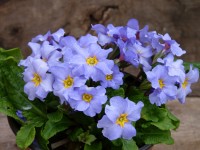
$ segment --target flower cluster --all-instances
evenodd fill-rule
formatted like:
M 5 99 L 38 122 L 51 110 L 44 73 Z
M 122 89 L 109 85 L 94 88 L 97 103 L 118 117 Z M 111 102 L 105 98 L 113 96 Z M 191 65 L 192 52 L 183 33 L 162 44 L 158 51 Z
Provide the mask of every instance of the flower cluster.
M 178 43 L 167 34 L 162 35 L 154 31 L 148 31 L 148 25 L 141 30 L 137 20 L 131 18 L 125 26 L 114 26 L 110 24 L 106 27 L 100 24 L 92 25 L 92 30 L 96 31 L 98 36 L 94 36 L 90 34 L 80 37 L 78 40 L 74 37 L 64 35 L 64 30 L 60 29 L 54 33 L 49 32 L 44 35 L 38 35 L 28 44 L 32 50 L 32 54 L 26 59 L 21 61 L 19 65 L 24 66 L 25 70 L 23 76 L 25 83 L 24 91 L 28 96 L 29 100 L 33 100 L 37 98 L 44 102 L 49 92 L 51 92 L 60 99 L 60 104 L 69 105 L 73 110 L 82 112 L 88 116 L 93 117 L 101 113 L 105 114 L 102 118 L 98 120 L 97 127 L 103 129 L 103 135 L 109 139 L 114 140 L 119 138 L 130 139 L 136 135 L 136 130 L 132 123 L 140 119 L 140 114 L 144 104 L 141 99 L 137 104 L 128 98 L 124 98 L 119 96 L 108 98 L 107 93 L 108 88 L 116 90 L 131 84 L 125 82 L 126 76 L 133 76 L 124 71 L 124 62 L 126 66 L 131 65 L 136 68 L 140 69 L 140 76 L 137 77 L 140 83 L 147 82 L 152 86 L 144 92 L 150 93 L 149 96 L 150 103 L 160 106 L 168 101 L 178 99 L 181 103 L 185 103 L 185 98 L 191 91 L 190 87 L 192 83 L 197 82 L 199 75 L 198 70 L 190 66 L 190 70 L 186 71 L 182 60 L 174 58 L 182 55 L 186 52 L 180 48 Z

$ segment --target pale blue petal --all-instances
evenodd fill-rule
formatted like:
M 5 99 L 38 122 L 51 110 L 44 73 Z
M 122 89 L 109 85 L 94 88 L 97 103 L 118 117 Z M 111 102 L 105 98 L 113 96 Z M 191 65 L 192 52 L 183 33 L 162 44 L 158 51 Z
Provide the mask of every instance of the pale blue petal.
M 112 126 L 105 128 L 104 128 L 102 132 L 104 136 L 108 138 L 110 140 L 114 140 L 120 138 L 122 134 L 122 128 L 119 126 L 115 124 L 112 125 Z
M 54 79 L 52 75 L 50 74 L 46 74 L 46 76 L 45 80 L 42 81 L 41 85 L 46 92 L 51 91 L 52 91 L 52 86 Z
M 78 102 L 76 107 L 75 108 L 76 110 L 81 111 L 85 111 L 87 108 L 88 110 L 88 108 L 90 104 L 82 100 L 83 101 L 80 101 Z
M 109 119 L 106 115 L 104 115 L 101 120 L 98 121 L 97 126 L 99 128 L 103 128 L 108 127 L 113 125 L 113 122 L 110 120 Z
M 136 130 L 134 126 L 133 128 L 133 125 L 129 123 L 126 123 L 124 126 L 122 133 L 122 138 L 129 140 L 133 137 L 136 136 Z
M 24 92 L 28 95 L 28 99 L 30 100 L 34 100 L 36 96 L 36 87 L 35 87 L 33 82 L 29 82 L 25 84 L 24 88 Z
M 40 44 L 31 42 L 29 42 L 28 45 L 32 50 L 33 53 L 31 54 L 34 56 L 41 55 L 40 48 L 41 47 Z
M 33 61 L 32 64 L 35 71 L 35 73 L 36 73 L 42 77 L 43 79 L 45 77 L 46 73 L 49 68 L 48 69 L 47 63 L 46 63 L 40 59 L 37 59 Z

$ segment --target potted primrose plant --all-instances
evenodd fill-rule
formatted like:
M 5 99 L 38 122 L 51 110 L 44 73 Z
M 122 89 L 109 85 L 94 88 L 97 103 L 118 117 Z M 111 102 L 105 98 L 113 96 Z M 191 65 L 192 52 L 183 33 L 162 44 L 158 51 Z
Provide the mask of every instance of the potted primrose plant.
M 173 139 L 170 131 L 178 128 L 179 124 L 179 119 L 170 112 L 166 105 L 167 101 L 178 100 L 182 105 L 185 101 L 186 97 L 191 91 L 191 84 L 197 82 L 199 77 L 198 64 L 191 65 L 178 58 L 186 52 L 180 48 L 178 43 L 167 34 L 163 35 L 153 31 L 148 31 L 148 25 L 140 29 L 137 19 L 130 19 L 126 26 L 114 26 L 110 24 L 106 26 L 100 24 L 92 25 L 92 30 L 95 31 L 95 35 L 87 34 L 77 39 L 72 36 L 65 36 L 64 30 L 60 29 L 54 33 L 48 32 L 44 35 L 39 35 L 32 39 L 28 44 L 32 51 L 31 55 L 23 60 L 19 49 L 6 50 L 0 49 L 0 111 L 9 116 L 9 122 L 13 130 L 16 134 L 16 142 L 19 148 L 24 149 L 30 147 L 43 150 L 54 149 L 67 149 L 71 150 L 80 149 L 89 150 L 94 149 L 133 150 L 142 149 L 158 143 L 173 144 Z

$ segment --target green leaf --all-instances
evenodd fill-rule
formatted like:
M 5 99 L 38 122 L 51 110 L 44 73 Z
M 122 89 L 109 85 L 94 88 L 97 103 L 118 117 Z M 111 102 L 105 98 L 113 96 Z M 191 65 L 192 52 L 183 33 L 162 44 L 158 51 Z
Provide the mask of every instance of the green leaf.
M 46 119 L 45 119 L 41 116 L 36 113 L 33 113 L 35 112 L 31 109 L 29 110 L 27 110 L 23 111 L 23 115 L 26 119 L 29 124 L 32 124 L 36 127 L 41 127 L 46 121 Z
M 100 142 L 94 142 L 90 145 L 86 144 L 84 146 L 84 150 L 102 150 L 102 143 Z
M 175 126 L 174 130 L 175 130 L 179 127 L 180 123 L 180 120 L 175 116 L 168 110 L 168 116 L 171 120 L 174 126 Z
M 168 130 L 161 130 L 158 128 L 153 126 L 149 126 L 151 127 L 140 129 L 138 129 L 137 134 L 139 138 L 145 142 L 145 144 L 158 144 L 158 143 L 173 144 L 174 142 L 174 141 L 171 136 L 171 132 Z
M 33 141 L 35 137 L 35 133 L 36 133 L 34 126 L 31 124 L 27 124 L 23 126 L 22 126 L 18 132 L 16 136 L 16 142 L 19 148 L 24 149 L 26 149 Z
M 138 148 L 135 141 L 133 139 L 129 140 L 122 139 L 122 144 L 123 142 L 122 146 L 122 150 L 138 150 Z
M 58 122 L 62 119 L 63 115 L 63 113 L 58 110 L 55 112 L 54 112 L 47 114 L 48 119 L 53 122 Z
M 117 89 L 107 88 L 106 93 L 107 97 L 108 95 L 108 99 L 109 99 L 115 96 L 119 96 L 124 97 L 125 95 L 124 89 L 122 88 L 120 88 L 116 90 Z
M 144 96 L 144 92 L 140 90 L 134 86 L 129 87 L 126 91 L 126 96 L 132 101 L 137 103 L 139 101 L 145 101 L 147 98 L 148 100 L 148 98 Z
M 6 115 L 11 117 L 14 118 L 14 119 L 19 121 L 22 122 L 22 120 L 20 120 L 18 116 L 16 114 L 16 109 L 14 109 L 11 103 L 4 97 L 5 98 L 0 98 L 0 112 L 5 114 Z
M 162 119 L 167 116 L 167 110 L 164 108 L 160 108 L 154 105 L 150 104 L 148 105 L 149 104 L 144 104 L 144 106 L 141 113 L 141 118 L 142 118 L 148 121 L 158 122 L 161 118 Z
M 81 128 L 79 128 L 72 130 L 73 131 L 69 134 L 68 138 L 69 137 L 71 141 L 78 141 L 78 137 L 85 131 Z
M 152 122 L 151 124 L 157 127 L 162 130 L 169 130 L 177 128 L 176 127 L 173 123 L 171 119 L 167 116 L 166 117 L 161 120 L 160 120 L 157 122 Z
M 122 145 L 122 141 L 119 137 L 118 139 L 112 141 L 112 144 L 115 146 L 121 146 Z
M 89 132 L 84 132 L 86 133 L 83 133 L 78 136 L 78 140 L 88 145 L 92 145 L 90 144 L 97 139 L 96 138 L 94 135 L 89 134 Z
M 58 122 L 53 122 L 50 120 L 47 121 L 43 130 L 41 133 L 42 137 L 46 140 L 52 137 L 59 132 L 63 131 L 67 129 L 68 129 L 69 126 L 73 124 L 72 123 L 67 117 L 63 117 L 62 120 L 61 120 Z
M 14 58 L 15 61 L 18 62 L 22 59 L 22 55 L 20 49 L 16 48 L 11 49 L 7 50 L 5 50 L 1 48 L 0 49 L 0 61 L 3 60 L 7 59 L 8 57 L 13 58 Z
M 44 139 L 41 135 L 42 134 L 36 134 L 37 137 L 36 138 L 38 143 L 41 150 L 49 150 L 48 143 L 49 145 L 49 141 Z M 36 133 L 41 133 L 41 128 L 40 128 L 38 129 L 37 129 Z

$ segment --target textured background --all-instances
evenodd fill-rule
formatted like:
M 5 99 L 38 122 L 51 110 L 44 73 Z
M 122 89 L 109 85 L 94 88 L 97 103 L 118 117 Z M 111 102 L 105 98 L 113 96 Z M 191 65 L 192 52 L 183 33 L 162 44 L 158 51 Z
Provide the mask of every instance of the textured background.
M 28 41 L 33 37 L 39 34 L 45 34 L 49 29 L 53 32 L 62 27 L 69 34 L 78 37 L 88 32 L 90 29 L 91 24 L 101 23 L 106 25 L 112 23 L 115 25 L 125 25 L 130 18 L 137 18 L 139 21 L 142 27 L 147 24 L 149 25 L 151 30 L 155 30 L 163 34 L 168 33 L 179 43 L 183 49 L 187 50 L 187 56 L 183 56 L 184 61 L 196 62 L 200 62 L 199 50 L 200 44 L 200 30 L 199 26 L 200 22 L 200 0 L 55 0 L 12 0 L 0 0 L 0 47 L 9 48 L 18 47 L 22 49 L 24 56 L 29 55 L 30 50 L 27 46 Z M 193 95 L 200 96 L 199 88 L 200 83 L 193 86 Z

